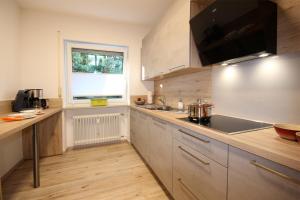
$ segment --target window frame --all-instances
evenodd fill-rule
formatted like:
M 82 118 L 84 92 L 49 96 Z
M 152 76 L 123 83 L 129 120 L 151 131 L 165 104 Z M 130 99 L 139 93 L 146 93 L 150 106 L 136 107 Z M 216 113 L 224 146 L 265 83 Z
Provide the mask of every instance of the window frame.
M 94 43 L 84 42 L 69 40 L 65 40 L 64 43 L 65 48 L 64 52 L 65 64 L 64 62 L 65 70 L 64 68 L 65 74 L 65 98 L 66 96 L 65 104 L 70 106 L 75 105 L 82 104 L 87 105 L 91 104 L 89 99 L 81 100 L 74 100 L 73 98 L 72 85 L 72 79 L 73 73 L 82 73 L 84 72 L 73 72 L 72 65 L 72 48 L 87 49 L 97 50 L 102 51 L 108 51 L 119 52 L 123 53 L 123 75 L 126 83 L 123 98 L 119 99 L 108 99 L 108 103 L 111 104 L 128 104 L 128 72 L 127 68 L 128 56 L 128 47 L 126 46 L 106 44 L 102 44 Z

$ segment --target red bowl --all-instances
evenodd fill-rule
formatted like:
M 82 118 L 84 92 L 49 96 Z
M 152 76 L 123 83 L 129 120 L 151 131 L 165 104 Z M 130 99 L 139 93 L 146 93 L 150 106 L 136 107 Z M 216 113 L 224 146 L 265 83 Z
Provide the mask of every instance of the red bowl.
M 279 136 L 282 138 L 290 140 L 297 141 L 296 133 L 299 132 L 300 132 L 300 125 L 286 124 L 275 124 L 274 127 Z

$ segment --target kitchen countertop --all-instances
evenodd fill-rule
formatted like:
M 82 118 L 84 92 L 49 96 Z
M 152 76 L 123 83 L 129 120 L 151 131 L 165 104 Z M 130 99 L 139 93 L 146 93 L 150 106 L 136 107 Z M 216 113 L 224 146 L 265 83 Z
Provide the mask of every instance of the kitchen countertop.
M 248 152 L 262 157 L 273 161 L 299 171 L 300 171 L 300 145 L 296 142 L 286 140 L 279 137 L 273 128 L 271 128 L 254 131 L 233 135 L 228 135 L 218 131 L 214 130 L 178 119 L 179 118 L 187 117 L 187 114 L 180 114 L 173 112 L 169 112 L 153 110 L 149 110 L 135 106 L 130 107 L 149 115 L 171 123 L 175 125 L 183 127 L 211 138 Z
M 5 122 L 0 120 L 0 140 L 18 132 L 28 127 L 45 119 L 57 113 L 62 111 L 62 108 L 51 108 L 43 110 L 45 113 L 46 114 L 38 115 L 34 118 L 30 119 L 26 119 L 21 121 L 9 122 Z M 12 113 L 8 113 L 6 114 L 0 115 L 2 116 L 6 116 Z

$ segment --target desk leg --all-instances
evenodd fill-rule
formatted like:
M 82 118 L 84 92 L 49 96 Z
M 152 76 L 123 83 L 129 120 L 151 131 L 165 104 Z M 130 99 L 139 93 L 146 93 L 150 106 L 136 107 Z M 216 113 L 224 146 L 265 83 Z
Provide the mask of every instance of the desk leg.
M 1 177 L 0 179 L 0 200 L 3 200 L 2 192 L 2 188 Z
M 39 139 L 37 131 L 37 126 L 38 125 L 34 124 L 32 130 L 32 138 L 33 160 L 33 176 L 34 188 L 38 188 L 40 185 L 40 180 L 39 163 Z

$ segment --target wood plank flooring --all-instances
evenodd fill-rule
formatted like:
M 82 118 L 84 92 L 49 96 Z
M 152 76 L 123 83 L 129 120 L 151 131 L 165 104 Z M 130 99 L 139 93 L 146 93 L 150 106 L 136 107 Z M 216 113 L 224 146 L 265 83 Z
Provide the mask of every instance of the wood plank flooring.
M 170 199 L 164 191 L 141 159 L 130 144 L 126 143 L 122 143 L 105 146 L 71 151 L 59 156 L 45 158 L 41 160 L 41 187 L 37 189 L 32 188 L 32 172 L 31 161 L 27 161 L 21 166 L 4 182 L 3 186 L 4 200 L 44 200 L 48 199 L 79 200 L 123 200 L 130 199 L 142 200 L 146 199 L 153 200 L 159 200 Z

